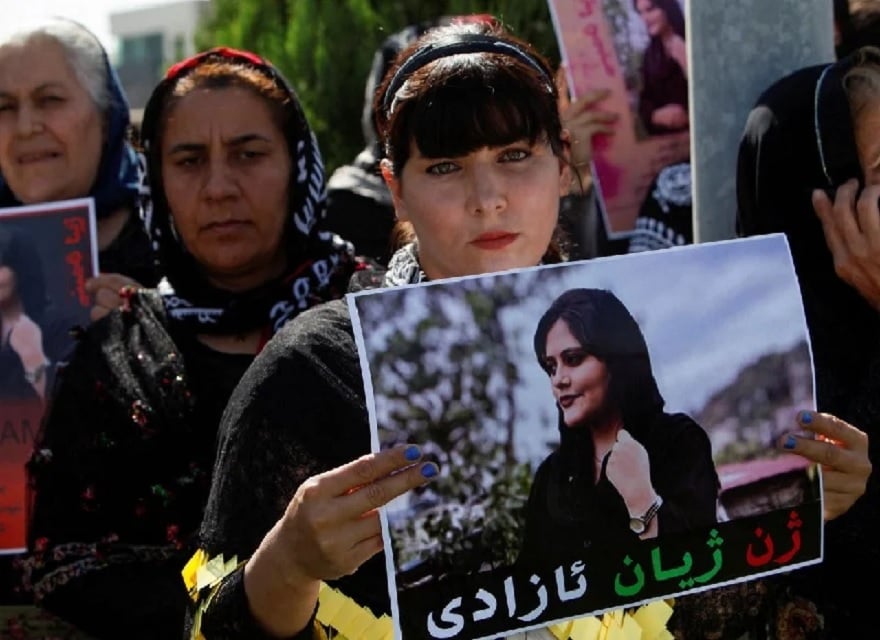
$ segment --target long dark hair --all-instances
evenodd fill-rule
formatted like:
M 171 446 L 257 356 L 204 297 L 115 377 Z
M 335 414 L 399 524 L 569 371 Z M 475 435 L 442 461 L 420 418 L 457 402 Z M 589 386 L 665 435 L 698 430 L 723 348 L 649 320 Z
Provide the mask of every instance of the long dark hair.
M 27 234 L 4 225 L 0 227 L 0 267 L 8 267 L 15 275 L 15 290 L 25 313 L 35 322 L 40 324 L 48 306 L 48 298 L 45 279 L 41 257 L 36 247 Z
M 621 411 L 625 427 L 637 439 L 655 416 L 663 410 L 664 402 L 653 374 L 647 345 L 639 325 L 621 301 L 609 290 L 580 288 L 566 291 L 553 302 L 538 322 L 534 337 L 534 350 L 538 361 L 545 370 L 546 342 L 549 331 L 558 320 L 562 320 L 585 351 L 602 361 L 608 369 L 610 402 Z
M 665 14 L 667 21 L 675 33 L 685 39 L 685 17 L 680 4 L 678 0 L 651 0 L 653 7 L 661 9 Z M 638 0 L 633 0 L 633 6 L 638 12 Z M 652 36 L 652 41 L 657 38 Z

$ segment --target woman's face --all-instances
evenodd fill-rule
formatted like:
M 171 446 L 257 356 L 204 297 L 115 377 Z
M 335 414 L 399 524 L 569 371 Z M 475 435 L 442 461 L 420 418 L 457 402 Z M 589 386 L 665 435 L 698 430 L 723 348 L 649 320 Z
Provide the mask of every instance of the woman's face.
M 16 300 L 15 286 L 16 282 L 15 273 L 9 266 L 0 266 L 0 309 Z
M 865 185 L 875 185 L 880 184 L 880 96 L 877 96 L 873 101 L 862 109 L 854 120 L 853 125 L 858 158 L 863 172 Z
M 645 24 L 649 36 L 656 37 L 663 34 L 669 27 L 668 19 L 664 11 L 651 0 L 637 0 L 636 8 Z
M 87 92 L 80 84 L 66 58 L 63 47 L 52 39 L 40 37 L 21 45 L 6 45 L 0 48 L 0 171 L 14 194 L 22 203 L 29 204 L 83 197 L 89 193 L 97 176 L 103 145 L 103 117 Z
M 161 146 L 161 168 L 164 191 L 179 238 L 215 285 L 234 291 L 253 288 L 282 273 L 286 264 L 283 241 L 287 216 L 288 191 L 292 165 L 284 134 L 274 121 L 268 105 L 263 98 L 247 88 L 232 87 L 217 89 L 194 89 L 173 106 L 165 124 Z
M 568 427 L 581 425 L 604 414 L 608 397 L 610 376 L 605 363 L 591 354 L 587 353 L 571 332 L 566 322 L 560 318 L 552 326 L 547 334 L 544 366 L 549 375 L 554 397 L 562 412 L 564 424 Z
M 547 250 L 557 223 L 559 198 L 567 193 L 570 178 L 567 165 L 554 155 L 549 143 L 522 141 L 500 147 L 484 147 L 461 157 L 429 158 L 421 155 L 415 143 L 411 143 L 411 155 L 400 176 L 394 177 L 386 163 L 382 168 L 392 193 L 398 218 L 412 224 L 418 241 L 420 265 L 430 279 L 436 279 L 485 273 L 537 265 Z

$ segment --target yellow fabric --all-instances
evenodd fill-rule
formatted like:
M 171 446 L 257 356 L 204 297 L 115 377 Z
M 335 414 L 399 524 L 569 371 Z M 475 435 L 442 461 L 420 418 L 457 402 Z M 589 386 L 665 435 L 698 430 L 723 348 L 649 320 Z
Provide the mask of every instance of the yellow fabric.
M 672 640 L 672 635 L 665 626 L 672 614 L 672 601 L 659 600 L 648 604 L 631 613 L 620 610 L 606 613 L 603 617 L 586 617 L 555 624 L 547 629 L 559 640 Z M 370 610 L 359 605 L 352 599 L 322 582 L 319 592 L 319 603 L 316 618 L 316 629 L 321 637 L 326 637 L 320 627 L 328 627 L 338 632 L 334 640 L 393 640 L 393 622 L 387 614 L 377 618 Z M 199 604 L 194 617 L 191 640 L 205 640 L 200 630 L 201 618 L 220 586 L 223 579 L 243 564 L 234 556 L 227 561 L 222 554 L 210 559 L 200 548 L 187 563 L 182 572 L 184 582 L 191 597 Z M 207 586 L 212 591 L 199 603 L 198 593 Z

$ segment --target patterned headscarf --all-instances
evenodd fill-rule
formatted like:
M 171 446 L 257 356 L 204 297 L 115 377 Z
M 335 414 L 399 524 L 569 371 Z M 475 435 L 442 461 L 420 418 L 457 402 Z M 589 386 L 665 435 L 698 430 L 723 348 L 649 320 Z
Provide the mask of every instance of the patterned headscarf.
M 145 109 L 142 131 L 152 195 L 145 221 L 159 258 L 165 278 L 159 288 L 171 318 L 205 333 L 233 333 L 267 326 L 272 334 L 288 320 L 309 307 L 344 294 L 355 263 L 352 246 L 335 235 L 318 230 L 318 224 L 325 214 L 326 189 L 323 163 L 319 148 L 292 87 L 270 63 L 252 53 L 225 48 L 215 48 L 174 65 L 154 91 Z M 178 81 L 202 64 L 218 61 L 228 61 L 253 68 L 268 77 L 290 97 L 284 105 L 288 113 L 285 135 L 291 156 L 292 172 L 288 198 L 289 216 L 284 244 L 287 256 L 287 267 L 283 275 L 246 292 L 229 292 L 210 283 L 174 231 L 171 213 L 162 186 L 159 134 L 164 107 Z
M 130 123 L 129 104 L 117 75 L 109 61 L 106 50 L 102 47 L 106 78 L 106 86 L 109 98 L 107 111 L 104 115 L 106 126 L 106 133 L 96 179 L 90 191 L 82 197 L 94 197 L 97 218 L 106 217 L 121 207 L 134 205 L 138 196 L 140 180 L 137 155 L 129 142 L 128 136 Z M 17 198 L 0 173 L 0 207 L 18 206 L 22 204 Z M 70 21 L 92 38 L 101 46 L 95 35 L 74 21 Z

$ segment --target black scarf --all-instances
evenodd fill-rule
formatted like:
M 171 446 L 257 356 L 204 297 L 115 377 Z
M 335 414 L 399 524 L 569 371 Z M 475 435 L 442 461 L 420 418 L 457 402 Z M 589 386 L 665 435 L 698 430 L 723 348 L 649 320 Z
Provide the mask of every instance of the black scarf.
M 343 295 L 355 264 L 353 248 L 337 236 L 319 230 L 319 223 L 325 216 L 326 189 L 323 163 L 319 148 L 292 87 L 271 64 L 251 53 L 222 48 L 216 48 L 174 65 L 154 91 L 145 109 L 142 134 L 152 186 L 152 202 L 145 212 L 145 222 L 159 256 L 165 278 L 159 288 L 171 320 L 203 333 L 228 334 L 266 327 L 272 335 L 288 320 L 307 308 Z M 288 128 L 285 134 L 293 165 L 289 195 L 289 217 L 285 241 L 287 267 L 283 275 L 249 291 L 236 293 L 216 287 L 208 281 L 197 263 L 176 236 L 169 207 L 162 188 L 160 151 L 158 137 L 163 108 L 178 80 L 201 64 L 223 60 L 250 66 L 270 78 L 289 95 L 285 106 L 289 113 Z

